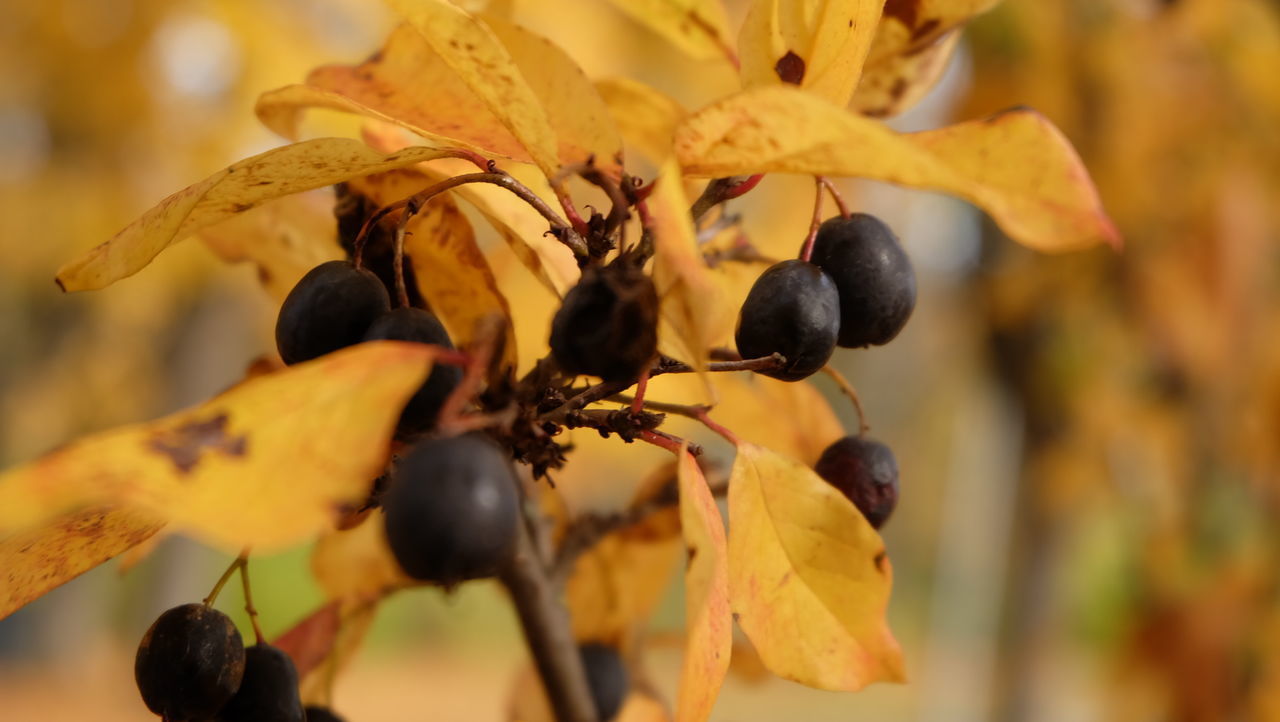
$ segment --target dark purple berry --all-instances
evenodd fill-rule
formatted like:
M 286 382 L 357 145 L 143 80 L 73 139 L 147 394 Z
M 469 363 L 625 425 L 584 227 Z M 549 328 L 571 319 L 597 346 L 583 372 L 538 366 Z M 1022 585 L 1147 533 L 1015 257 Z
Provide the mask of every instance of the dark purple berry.
M 657 354 L 658 297 L 652 280 L 639 269 L 625 264 L 616 264 L 603 268 L 587 268 L 578 283 L 567 294 L 553 320 L 550 341 L 551 351 L 560 368 L 567 373 L 593 375 L 611 382 L 629 382 L 637 379 Z
M 292 659 L 279 648 L 260 642 L 247 649 L 243 680 L 239 689 L 216 717 L 216 722 L 306 722 L 305 713 L 300 699 L 298 675 Z
M 241 637 L 231 619 L 225 614 L 203 604 L 193 603 L 173 608 L 162 614 L 147 631 L 140 644 L 135 661 L 135 679 L 143 700 L 149 710 L 167 720 L 178 722 L 207 719 L 219 711 L 240 687 L 246 664 L 246 656 Z
M 501 449 L 484 435 L 475 433 L 453 438 L 418 441 L 397 463 L 389 489 L 381 501 L 386 513 L 385 532 L 393 554 L 405 572 L 415 579 L 447 585 L 494 575 L 513 553 L 517 529 L 518 487 L 511 464 Z
M 831 444 L 823 453 L 815 466 L 816 472 L 853 502 L 873 528 L 879 528 L 890 517 L 897 503 L 899 491 L 899 474 L 897 462 L 891 450 L 880 442 L 862 437 L 847 436 Z
M 305 718 L 306 722 L 345 722 L 345 720 L 330 709 L 326 707 L 314 706 L 309 706 L 305 708 Z
M 850 348 L 884 344 L 896 337 L 911 316 L 916 300 L 916 278 L 909 259 L 891 229 L 879 219 L 868 214 L 856 213 L 847 218 L 834 217 L 821 224 L 816 238 L 811 260 L 833 279 L 839 292 L 841 320 L 838 342 L 840 346 Z
M 778 352 L 787 359 L 782 369 L 759 372 L 786 381 L 798 381 L 821 369 L 833 353 L 840 321 L 839 299 L 835 284 L 816 265 L 798 260 L 787 260 L 770 267 L 757 279 L 741 308 L 735 337 L 738 351 L 744 359 L 759 358 Z
M 331 261 L 312 268 L 290 292 L 281 307 L 276 326 L 277 347 L 284 362 L 290 365 L 310 360 L 359 342 L 372 324 L 390 309 L 389 296 L 381 281 L 367 270 L 357 269 L 348 261 Z
M 459 367 L 442 363 L 434 364 L 428 377 L 407 403 L 400 417 L 397 430 L 401 436 L 411 436 L 428 430 L 434 427 L 439 411 L 447 397 L 461 381 L 463 373 Z M 454 348 L 446 330 L 437 318 L 429 312 L 418 308 L 398 308 L 386 313 L 371 325 L 364 336 L 364 341 L 381 340 L 395 340 L 437 345 L 450 349 Z
M 580 645 L 579 649 L 598 718 L 603 722 L 608 722 L 614 718 L 620 710 L 629 692 L 629 676 L 624 663 L 617 649 L 612 646 L 594 642 Z

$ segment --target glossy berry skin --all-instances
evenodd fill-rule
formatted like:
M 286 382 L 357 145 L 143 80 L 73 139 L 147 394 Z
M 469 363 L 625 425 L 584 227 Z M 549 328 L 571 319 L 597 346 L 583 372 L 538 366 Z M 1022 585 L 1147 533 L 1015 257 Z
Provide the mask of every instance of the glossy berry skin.
M 891 450 L 880 442 L 862 437 L 847 436 L 831 444 L 823 453 L 815 466 L 816 472 L 853 502 L 873 528 L 879 529 L 891 515 L 897 503 L 899 492 L 899 474 L 897 462 Z
M 381 281 L 367 270 L 357 269 L 348 261 L 331 261 L 312 268 L 290 292 L 282 305 L 275 330 L 278 351 L 285 363 L 290 365 L 310 360 L 359 342 L 372 324 L 390 309 L 389 296 Z
M 145 705 L 154 713 L 174 722 L 206 719 L 223 707 L 240 686 L 245 667 L 245 651 L 240 634 L 228 616 L 204 604 L 194 603 L 173 608 L 163 613 L 148 630 L 141 641 L 135 660 L 135 679 Z
M 839 296 L 833 281 L 815 265 L 798 260 L 787 260 L 768 268 L 754 284 L 741 308 L 735 337 L 738 351 L 744 359 L 764 357 L 776 352 L 783 355 L 787 362 L 782 369 L 759 372 L 786 381 L 795 381 L 805 378 L 822 368 L 833 353 L 840 324 Z
M 305 708 L 305 718 L 306 722 L 345 722 L 345 720 L 326 707 L 310 706 Z
M 580 645 L 579 650 L 598 717 L 603 722 L 608 722 L 616 716 L 629 693 L 629 675 L 617 649 L 612 646 L 593 642 Z
M 917 293 L 915 274 L 909 259 L 891 229 L 879 219 L 868 214 L 856 213 L 847 218 L 835 217 L 826 221 L 820 226 L 810 260 L 832 278 L 839 292 L 841 320 L 838 342 L 841 347 L 851 348 L 885 344 L 897 336 L 913 312 Z
M 382 501 L 386 514 L 385 531 L 391 550 L 404 571 L 414 579 L 446 585 L 494 575 L 513 553 L 517 528 L 518 486 L 507 455 L 483 434 L 475 433 L 449 439 L 429 439 L 417 443 L 397 463 L 390 486 Z
M 216 722 L 306 722 L 305 712 L 299 696 L 299 682 L 296 669 L 291 658 L 280 649 L 265 643 L 259 643 L 247 648 L 244 675 L 240 688 L 216 717 Z
M 562 370 L 568 373 L 598 376 L 609 382 L 634 382 L 657 354 L 658 297 L 652 280 L 639 269 L 623 265 L 612 265 L 604 268 L 587 268 L 578 284 L 567 293 L 553 320 L 550 341 L 552 354 Z
M 429 376 L 409 400 L 401 414 L 397 428 L 398 434 L 403 437 L 417 434 L 428 430 L 434 426 L 440 409 L 448 396 L 461 381 L 463 373 L 460 367 L 441 363 L 433 365 Z M 397 308 L 386 313 L 371 325 L 364 336 L 364 341 L 379 340 L 395 340 L 437 345 L 450 349 L 454 348 L 446 330 L 439 320 L 430 312 L 416 308 Z

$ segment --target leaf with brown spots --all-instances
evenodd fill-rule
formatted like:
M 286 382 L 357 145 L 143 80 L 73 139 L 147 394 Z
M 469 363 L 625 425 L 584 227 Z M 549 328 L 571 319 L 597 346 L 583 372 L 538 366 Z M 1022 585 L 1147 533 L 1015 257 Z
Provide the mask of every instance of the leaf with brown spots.
M 841 107 L 848 103 L 857 85 L 879 21 L 883 0 L 756 0 L 751 6 L 739 35 L 742 83 L 747 88 L 782 83 L 796 85 Z
M 20 533 L 79 509 L 109 504 L 170 523 L 170 531 L 183 532 L 228 549 L 270 549 L 296 543 L 332 526 L 342 506 L 362 502 L 386 460 L 391 436 L 402 405 L 428 374 L 437 347 L 393 342 L 373 342 L 360 345 L 242 383 L 199 406 L 153 422 L 107 431 L 78 441 L 0 475 L 0 534 Z
M 386 156 L 353 139 L 321 138 L 274 149 L 238 162 L 195 184 L 173 194 L 107 241 L 68 263 L 58 271 L 57 282 L 66 291 L 94 290 L 105 287 L 142 269 L 167 247 L 207 227 L 274 199 L 376 172 L 408 166 L 440 156 L 438 151 L 422 147 L 408 148 Z
M 960 32 L 956 30 L 937 39 L 932 43 L 912 52 L 888 56 L 875 64 L 869 64 L 855 93 L 850 107 L 863 115 L 880 118 L 897 115 L 912 107 L 926 95 L 943 76 L 959 44 Z
M 1104 242 L 1119 246 L 1120 237 L 1101 204 L 1096 188 L 1070 142 L 1045 117 L 1029 109 L 1015 109 L 984 119 L 918 133 L 899 134 L 879 123 L 785 85 L 746 90 L 692 114 L 677 131 L 676 152 L 686 174 L 717 177 L 766 172 L 862 177 L 953 194 L 982 208 L 1013 240 L 1043 252 L 1077 250 Z
M 854 691 L 876 681 L 905 681 L 901 651 L 885 620 L 893 573 L 884 552 L 883 542 L 855 506 L 811 469 L 751 443 L 739 443 L 729 485 L 729 588 L 735 618 L 772 673 L 820 689 Z
M 66 582 L 149 539 L 165 525 L 161 517 L 137 510 L 107 507 L 95 507 L 52 518 L 42 524 L 0 538 L 0 577 L 5 581 L 0 587 L 0 619 Z
M 737 61 L 728 27 L 728 17 L 722 0 L 610 0 L 611 3 L 636 20 L 658 33 L 674 46 L 694 59 L 701 60 L 723 58 L 736 65 Z
M 896 56 L 914 54 L 932 45 L 942 37 L 998 4 L 1001 0 L 887 0 L 884 4 L 883 19 L 877 31 L 867 62 L 867 72 Z

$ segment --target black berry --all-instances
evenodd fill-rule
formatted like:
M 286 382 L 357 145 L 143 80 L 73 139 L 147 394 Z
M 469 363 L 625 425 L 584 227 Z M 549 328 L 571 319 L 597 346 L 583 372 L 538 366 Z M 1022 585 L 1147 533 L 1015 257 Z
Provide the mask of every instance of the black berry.
M 553 320 L 549 346 L 557 363 L 566 373 L 594 375 L 611 382 L 635 381 L 657 354 L 658 297 L 652 280 L 639 269 L 626 264 L 614 264 L 604 268 L 587 268 L 576 286 L 567 293 Z
M 839 297 L 833 281 L 815 265 L 798 260 L 787 260 L 768 268 L 754 284 L 741 309 L 735 338 L 738 351 L 746 359 L 764 357 L 778 352 L 787 359 L 784 368 L 760 372 L 785 381 L 798 381 L 821 369 L 833 353 L 840 322 Z
M 850 348 L 884 344 L 896 337 L 911 316 L 916 300 L 916 278 L 909 259 L 891 229 L 879 219 L 868 214 L 856 213 L 847 218 L 835 217 L 823 223 L 816 236 L 811 260 L 833 279 L 839 292 L 841 320 L 838 342 L 840 346 Z
M 448 585 L 494 575 L 513 552 L 517 526 L 518 500 L 516 478 L 507 457 L 494 443 L 480 433 L 453 438 L 425 440 L 414 445 L 397 463 L 390 488 L 384 498 L 386 536 L 395 557 L 406 573 L 416 579 Z
M 619 711 L 629 692 L 629 676 L 618 650 L 612 646 L 599 643 L 587 643 L 579 646 L 580 655 L 582 659 L 597 715 L 602 722 L 607 722 L 615 717 Z
M 148 630 L 140 643 L 135 662 L 135 678 L 142 697 L 149 710 L 165 719 L 175 722 L 207 719 L 219 711 L 240 687 L 246 664 L 246 655 L 242 640 L 234 624 L 228 616 L 203 604 L 196 603 L 176 607 L 163 613 Z
M 880 528 L 896 507 L 899 491 L 899 474 L 897 462 L 891 450 L 886 445 L 871 439 L 849 436 L 833 443 L 824 451 L 815 467 L 818 474 L 852 501 L 874 528 Z
M 312 706 L 305 707 L 305 718 L 306 722 L 345 722 L 345 720 L 330 709 L 326 707 Z
M 397 429 L 402 437 L 427 431 L 434 426 L 440 409 L 445 400 L 462 379 L 462 370 L 456 366 L 440 363 L 434 365 L 428 377 L 407 403 L 400 417 Z M 443 325 L 432 313 L 418 308 L 398 308 L 385 314 L 372 324 L 364 336 L 364 340 L 395 340 L 437 345 L 452 349 L 453 345 Z
M 280 649 L 265 643 L 259 643 L 247 648 L 243 680 L 239 689 L 216 717 L 217 722 L 307 722 L 299 694 L 297 671 L 290 657 Z
M 348 261 L 331 261 L 320 265 L 308 272 L 289 293 L 281 307 L 276 326 L 277 347 L 284 362 L 290 365 L 313 359 L 359 342 L 372 324 L 390 308 L 389 296 L 381 281 L 367 270 L 357 269 Z

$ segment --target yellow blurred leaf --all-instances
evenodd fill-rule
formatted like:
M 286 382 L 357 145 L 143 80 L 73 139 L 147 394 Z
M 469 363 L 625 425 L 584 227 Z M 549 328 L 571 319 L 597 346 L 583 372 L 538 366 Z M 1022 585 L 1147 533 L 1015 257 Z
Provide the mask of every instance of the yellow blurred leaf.
M 703 722 L 709 718 L 730 664 L 733 634 L 728 582 L 728 554 L 723 519 L 702 473 L 692 455 L 682 451 L 678 464 L 681 525 L 689 558 L 685 573 L 686 642 L 676 707 L 676 722 Z
M 596 81 L 596 88 L 606 103 L 624 139 L 657 164 L 664 162 L 671 154 L 675 129 L 687 113 L 678 102 L 650 86 L 626 77 L 612 77 Z
M 408 148 L 385 156 L 356 140 L 338 138 L 321 138 L 277 148 L 238 162 L 170 196 L 104 243 L 66 264 L 58 271 L 57 282 L 66 291 L 99 289 L 139 271 L 168 246 L 204 228 L 270 200 L 369 174 L 407 166 L 440 156 L 438 151 L 420 147 Z
M 527 152 L 531 160 L 547 175 L 554 175 L 559 166 L 557 139 L 546 110 L 508 51 L 494 33 L 483 23 L 446 0 L 387 0 L 388 4 L 418 31 L 435 52 L 502 123 Z M 457 117 L 455 123 L 469 122 L 463 117 Z
M 741 73 L 744 87 L 767 86 L 782 83 L 796 85 L 841 107 L 848 103 L 857 85 L 880 18 L 884 0 L 755 0 L 750 9 L 739 34 L 739 49 L 742 59 Z
M 867 65 L 862 79 L 853 97 L 851 108 L 864 115 L 872 117 L 887 117 L 896 115 L 915 105 L 934 87 L 944 74 L 959 44 L 960 34 L 958 30 L 939 38 L 931 44 L 911 53 L 889 55 L 879 62 Z
M 338 627 L 334 639 L 326 657 L 308 673 L 300 674 L 299 693 L 304 704 L 330 705 L 333 681 L 351 662 L 362 645 L 376 617 L 379 606 L 376 601 L 343 604 Z
M 673 45 L 694 59 L 706 60 L 722 57 L 733 63 L 737 62 L 728 28 L 727 13 L 721 0 L 609 0 L 614 5 L 633 18 L 661 35 Z
M 813 465 L 828 445 L 845 435 L 844 429 L 825 397 L 809 382 L 784 382 L 756 374 L 716 374 L 715 382 L 719 400 L 714 412 L 716 417 L 730 422 L 736 434 L 743 440 L 769 446 L 775 453 Z
M 881 539 L 849 500 L 807 467 L 745 441 L 739 445 L 730 480 L 729 525 L 730 592 L 736 620 L 772 673 L 818 689 L 855 691 L 874 681 L 905 681 L 901 651 L 885 620 L 893 574 Z
M 495 313 L 506 320 L 505 362 L 514 369 L 517 352 L 507 300 L 499 289 L 495 277 L 477 243 L 469 223 L 449 194 L 441 194 L 430 200 L 407 224 L 404 250 L 414 269 L 418 289 L 448 330 L 455 345 L 465 348 L 470 342 L 478 320 Z M 402 169 L 353 180 L 349 185 L 352 191 L 363 194 L 380 207 L 409 196 L 432 184 L 432 179 L 414 170 Z
M 277 548 L 304 540 L 331 526 L 341 505 L 362 501 L 386 459 L 392 433 L 402 405 L 428 374 L 435 347 L 395 342 L 377 342 L 358 345 L 276 373 L 248 380 L 199 406 L 153 422 L 116 429 L 82 439 L 0 476 L 0 533 L 13 533 L 74 509 L 111 503 L 169 521 L 173 531 L 184 531 L 223 548 Z
M 355 601 L 366 601 L 378 599 L 396 590 L 413 586 L 417 583 L 406 575 L 395 560 L 385 538 L 382 513 L 376 512 L 353 529 L 326 532 L 316 543 L 312 551 L 310 564 L 313 577 L 328 598 Z
M 884 4 L 883 16 L 867 60 L 867 72 L 895 57 L 914 54 L 933 44 L 949 32 L 963 25 L 976 16 L 986 12 L 998 4 L 1001 0 L 888 0 Z
M 0 541 L 0 575 L 4 582 L 0 587 L 0 620 L 61 584 L 149 539 L 164 526 L 163 520 L 155 515 L 125 508 L 95 507 L 57 517 L 30 529 L 5 535 Z
M 1013 240 L 1041 251 L 1063 251 L 1085 248 L 1101 242 L 1120 243 L 1119 235 L 1103 209 L 1094 185 L 1070 142 L 1044 117 L 1029 109 L 1014 109 L 984 119 L 919 133 L 899 134 L 878 123 L 791 88 L 778 86 L 750 90 L 725 99 L 692 115 L 677 131 L 676 152 L 687 173 L 699 176 L 724 176 L 771 172 L 863 177 L 951 193 L 984 209 Z
M 327 602 L 271 642 L 272 645 L 285 652 L 292 660 L 299 678 L 304 678 L 320 665 L 332 652 L 341 626 L 340 602 Z
M 544 688 L 532 664 L 527 664 L 518 672 L 508 695 L 509 701 L 505 718 L 511 722 L 557 722 Z M 619 712 L 607 722 L 669 722 L 670 718 L 664 704 L 642 691 L 635 690 L 633 685 L 633 691 L 628 695 Z

